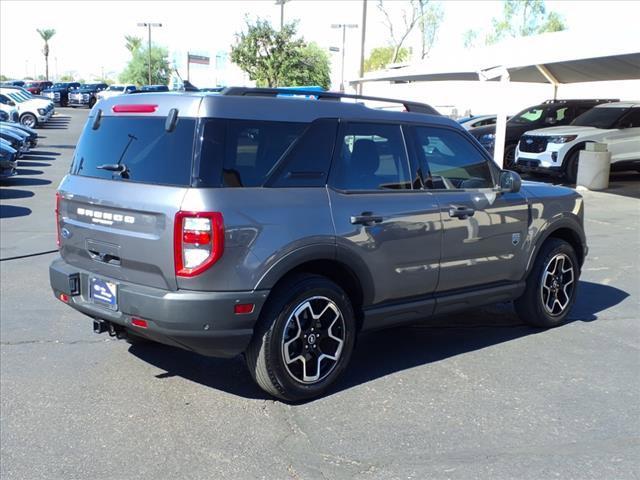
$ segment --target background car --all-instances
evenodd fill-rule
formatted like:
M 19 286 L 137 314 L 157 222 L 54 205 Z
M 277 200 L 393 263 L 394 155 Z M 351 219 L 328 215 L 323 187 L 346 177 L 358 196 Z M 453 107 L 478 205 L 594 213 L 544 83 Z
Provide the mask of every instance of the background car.
M 137 89 L 135 85 L 111 85 L 106 89 L 98 93 L 97 96 L 98 100 L 103 99 L 110 98 L 117 95 L 134 93 Z
M 16 174 L 17 160 L 17 151 L 7 142 L 0 138 L 0 178 L 5 178 L 10 177 Z
M 469 130 L 475 128 L 486 126 L 491 126 L 496 124 L 497 115 L 493 114 L 494 115 L 482 115 L 467 117 L 458 120 L 458 123 L 466 129 Z M 506 117 L 509 119 L 510 117 Z
M 18 87 L 0 87 L 0 102 L 17 108 L 19 115 L 19 121 L 24 125 L 35 128 L 48 121 L 52 115 L 54 110 L 53 104 L 51 101 L 38 98 L 33 98 L 30 93 Z
M 4 120 L 15 122 L 19 122 L 19 113 L 14 103 L 14 105 L 7 104 L 3 102 L 0 96 L 0 112 L 8 117 Z
M 504 169 L 512 169 L 515 165 L 515 150 L 522 134 L 532 129 L 569 124 L 576 117 L 599 104 L 619 100 L 605 99 L 581 99 L 579 100 L 549 100 L 521 111 L 507 121 L 505 140 L 504 161 Z M 493 154 L 495 139 L 495 125 L 474 128 L 470 132 L 489 153 Z
M 41 94 L 42 90 L 52 87 L 53 83 L 49 81 L 35 81 L 25 85 L 24 88 L 34 95 L 38 95 Z
M 635 170 L 640 172 L 640 102 L 617 102 L 600 105 L 582 114 L 567 126 L 545 128 L 526 132 L 521 138 L 516 151 L 516 165 L 520 170 L 564 175 L 569 182 L 576 183 L 577 177 L 579 152 L 584 149 L 586 144 L 592 142 L 606 143 L 611 156 L 611 170 Z
M 169 90 L 168 86 L 164 85 L 145 85 L 140 88 L 140 89 L 136 91 L 136 93 L 140 93 L 159 92 L 165 92 L 169 91 Z
M 93 107 L 97 101 L 97 94 L 109 87 L 106 83 L 92 83 L 90 84 L 83 84 L 81 87 L 74 91 L 69 93 L 68 105 L 71 107 L 84 106 Z
M 78 82 L 59 82 L 61 83 L 56 83 L 51 87 L 43 90 L 42 94 L 50 99 L 55 103 L 61 106 L 67 106 L 69 93 L 74 90 L 75 90 L 82 85 Z

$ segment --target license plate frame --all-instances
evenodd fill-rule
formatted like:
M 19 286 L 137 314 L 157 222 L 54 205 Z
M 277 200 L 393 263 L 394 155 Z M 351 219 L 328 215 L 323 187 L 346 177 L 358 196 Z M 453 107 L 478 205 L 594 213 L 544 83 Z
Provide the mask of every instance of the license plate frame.
M 118 311 L 118 284 L 99 277 L 89 277 L 89 296 L 91 301 L 95 304 L 111 310 Z

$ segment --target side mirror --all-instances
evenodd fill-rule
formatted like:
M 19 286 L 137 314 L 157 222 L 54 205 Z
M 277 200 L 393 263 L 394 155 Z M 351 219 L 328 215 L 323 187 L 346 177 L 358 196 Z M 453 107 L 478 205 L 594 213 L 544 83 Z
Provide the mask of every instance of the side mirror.
M 557 119 L 554 117 L 546 117 L 545 120 L 545 124 L 553 125 L 557 123 Z
M 9 106 L 15 107 L 16 105 L 15 101 L 11 100 L 8 100 L 7 103 Z
M 503 170 L 500 174 L 499 187 L 501 192 L 506 193 L 516 193 L 520 191 L 521 187 L 521 177 L 515 172 L 507 170 Z

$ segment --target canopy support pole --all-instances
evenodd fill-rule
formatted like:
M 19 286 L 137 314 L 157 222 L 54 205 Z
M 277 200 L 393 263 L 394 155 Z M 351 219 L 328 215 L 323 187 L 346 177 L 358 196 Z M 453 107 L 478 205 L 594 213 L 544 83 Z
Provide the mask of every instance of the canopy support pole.
M 504 165 L 504 159 L 506 132 L 507 109 L 504 102 L 497 102 L 500 106 L 497 113 L 496 126 L 494 144 L 494 162 L 502 169 Z M 500 83 L 501 89 L 509 89 L 510 77 L 508 72 L 506 69 L 502 69 L 500 76 Z
M 543 65 L 536 65 L 536 67 L 540 73 L 544 76 L 547 81 L 553 85 L 554 91 L 553 100 L 557 100 L 557 95 L 558 87 L 560 83 L 550 71 Z

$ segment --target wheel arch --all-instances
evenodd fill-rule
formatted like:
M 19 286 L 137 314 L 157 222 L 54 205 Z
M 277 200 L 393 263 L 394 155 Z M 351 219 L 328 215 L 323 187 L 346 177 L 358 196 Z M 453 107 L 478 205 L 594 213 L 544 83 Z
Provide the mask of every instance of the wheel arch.
M 562 168 L 565 172 L 568 165 L 568 159 L 575 153 L 585 149 L 585 148 L 588 143 L 597 143 L 593 140 L 585 140 L 576 144 L 570 148 L 564 156 L 562 160 Z
M 540 251 L 543 244 L 550 238 L 555 238 L 563 240 L 570 244 L 576 253 L 580 267 L 583 265 L 586 255 L 586 243 L 584 235 L 579 227 L 576 220 L 565 218 L 551 225 L 537 240 L 528 262 L 525 277 L 528 275 L 533 267 L 535 259 Z

